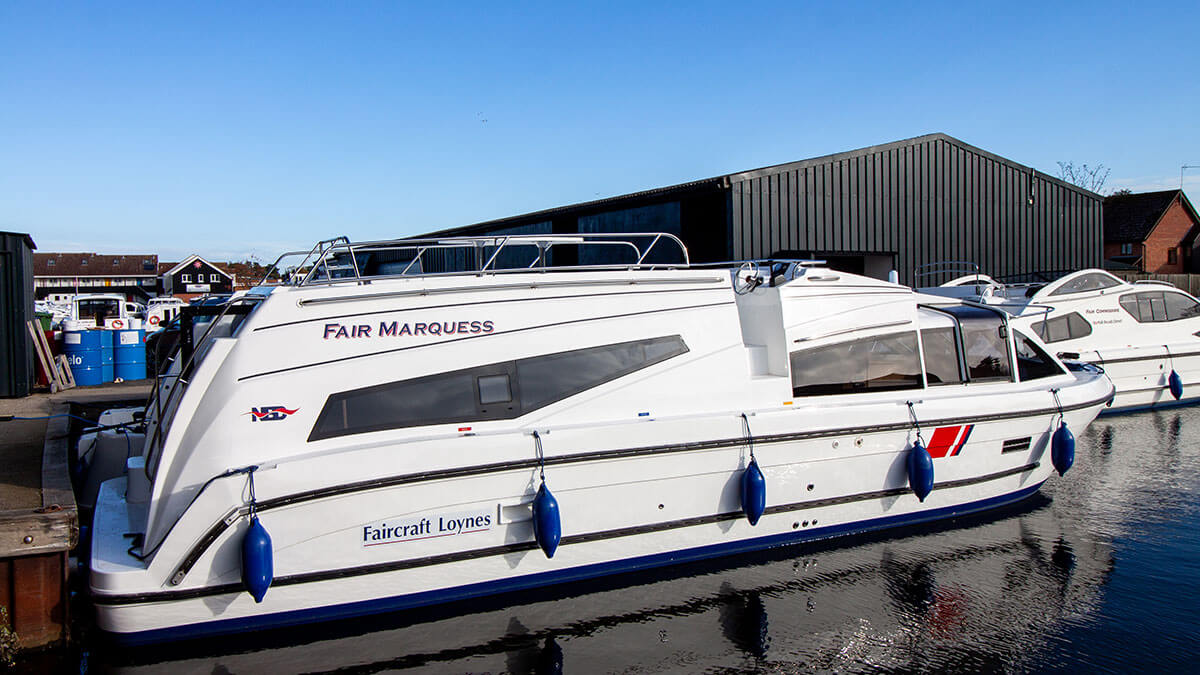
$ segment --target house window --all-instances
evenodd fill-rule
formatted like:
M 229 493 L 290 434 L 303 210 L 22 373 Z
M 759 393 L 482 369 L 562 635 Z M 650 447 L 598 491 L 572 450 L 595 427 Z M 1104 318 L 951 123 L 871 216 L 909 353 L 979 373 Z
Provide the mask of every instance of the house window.
M 191 275 L 189 274 L 182 274 L 181 277 L 181 282 L 186 284 L 191 282 Z
M 54 266 L 56 263 L 56 261 L 52 259 L 51 259 L 46 262 L 48 262 L 48 266 Z
M 213 283 L 218 283 L 219 281 L 219 275 L 217 274 L 210 274 L 210 282 Z
M 1120 253 L 1123 255 L 1128 255 L 1133 254 L 1133 243 L 1123 243 L 1120 247 Z
M 1168 264 L 1177 264 L 1178 260 L 1178 249 L 1174 247 L 1168 250 Z

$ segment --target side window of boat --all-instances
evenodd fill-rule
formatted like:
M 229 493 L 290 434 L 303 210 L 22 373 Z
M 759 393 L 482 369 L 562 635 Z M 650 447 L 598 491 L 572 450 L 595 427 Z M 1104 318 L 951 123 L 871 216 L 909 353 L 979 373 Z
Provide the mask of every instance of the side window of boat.
M 960 346 L 954 327 L 949 327 L 922 329 L 921 334 L 927 379 L 930 385 L 963 383 L 963 379 L 960 367 Z
M 1102 273 L 1089 273 L 1080 276 L 1064 284 L 1049 294 L 1053 296 L 1064 295 L 1113 287 L 1119 285 L 1120 281 L 1110 275 Z
M 923 385 L 915 331 L 901 334 L 883 335 L 793 352 L 790 357 L 794 396 L 854 393 L 900 389 L 919 388 Z
M 1156 291 L 1125 294 L 1120 298 L 1119 305 L 1135 319 L 1142 323 L 1173 321 L 1200 315 L 1200 306 L 1191 298 L 1181 293 Z
M 999 315 L 959 316 L 965 350 L 965 358 L 970 382 L 1012 381 L 1012 371 L 1008 351 L 1008 347 L 1003 320 Z
M 1014 330 L 1014 343 L 1017 359 L 1018 374 L 1021 382 L 1058 375 L 1065 372 L 1050 356 L 1028 337 Z
M 457 422 L 512 419 L 537 409 L 687 352 L 688 348 L 679 335 L 575 350 L 488 365 L 332 394 L 328 398 L 309 437 L 309 441 L 381 430 Z
M 1197 303 L 1195 299 L 1181 293 L 1169 292 L 1164 292 L 1164 298 L 1166 309 L 1167 321 L 1173 321 L 1181 319 L 1190 318 L 1200 315 L 1200 303 Z
M 1033 331 L 1045 342 L 1049 343 L 1085 337 L 1092 333 L 1091 324 L 1075 311 L 1067 314 L 1033 324 Z

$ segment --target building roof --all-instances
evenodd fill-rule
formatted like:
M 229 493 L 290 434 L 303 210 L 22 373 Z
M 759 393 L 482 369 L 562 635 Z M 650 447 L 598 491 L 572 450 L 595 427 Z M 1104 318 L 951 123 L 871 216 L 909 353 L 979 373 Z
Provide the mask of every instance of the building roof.
M 26 233 L 6 231 L 0 231 L 0 235 L 6 235 L 23 238 L 31 250 L 36 250 L 36 246 L 30 234 Z
M 1196 223 L 1200 225 L 1200 218 L 1182 190 L 1175 189 L 1163 191 L 1114 195 L 1105 199 L 1103 206 L 1104 240 L 1109 243 L 1143 242 L 1166 211 L 1177 197 Z
M 105 255 L 90 253 L 34 253 L 33 258 L 34 277 L 157 277 L 157 255 L 149 254 Z
M 162 273 L 160 266 L 160 275 L 172 276 L 181 271 L 187 266 L 191 265 L 200 266 L 196 263 L 207 265 L 232 280 L 232 275 L 220 266 L 204 259 L 198 255 L 193 254 Z
M 938 140 L 957 146 L 1015 169 L 1026 172 L 1096 200 L 1103 199 L 1100 195 L 1047 174 L 976 147 L 944 133 L 933 133 L 894 142 L 744 171 L 663 187 L 488 221 L 465 226 L 450 228 L 418 236 L 427 237 L 469 235 L 490 232 L 502 227 L 547 221 L 559 216 L 585 215 L 607 210 L 613 205 L 646 204 L 670 199 L 683 193 L 726 188 L 737 182 L 811 166 L 815 166 L 859 156 L 918 145 Z

